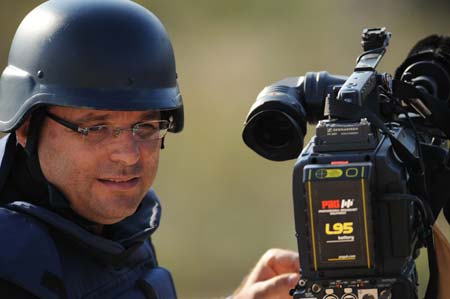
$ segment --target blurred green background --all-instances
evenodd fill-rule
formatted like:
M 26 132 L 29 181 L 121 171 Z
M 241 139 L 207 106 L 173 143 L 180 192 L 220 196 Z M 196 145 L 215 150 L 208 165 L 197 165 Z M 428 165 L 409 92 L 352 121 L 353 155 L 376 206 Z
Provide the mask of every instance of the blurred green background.
M 180 298 L 195 299 L 224 297 L 232 292 L 266 249 L 276 247 L 296 249 L 294 232 L 291 190 L 291 178 L 294 161 L 278 163 L 264 160 L 245 146 L 241 138 L 242 125 L 249 108 L 259 91 L 266 85 L 289 76 L 302 75 L 308 71 L 326 70 L 332 73 L 346 75 L 351 73 L 357 56 L 361 52 L 360 35 L 364 27 L 386 26 L 393 36 L 386 55 L 378 69 L 393 73 L 416 41 L 432 33 L 450 34 L 450 5 L 448 1 L 405 0 L 401 1 L 363 1 L 237 0 L 220 1 L 202 0 L 139 0 L 141 4 L 153 11 L 164 23 L 172 39 L 176 55 L 180 86 L 185 104 L 185 129 L 181 134 L 168 136 L 165 149 L 162 154 L 158 178 L 154 186 L 163 203 L 163 217 L 161 225 L 154 238 L 161 264 L 172 270 Z M 0 6 L 0 62 L 2 69 L 7 63 L 8 51 L 15 29 L 29 10 L 44 1 L 26 0 L 2 0 Z M 422 282 L 427 280 L 426 261 L 422 258 L 419 262 Z

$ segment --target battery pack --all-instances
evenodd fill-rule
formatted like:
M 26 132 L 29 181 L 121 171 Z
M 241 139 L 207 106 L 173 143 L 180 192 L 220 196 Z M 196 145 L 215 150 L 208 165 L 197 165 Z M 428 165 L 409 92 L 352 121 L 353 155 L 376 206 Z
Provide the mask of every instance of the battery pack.
M 309 233 L 312 265 L 314 271 L 345 268 L 372 268 L 374 254 L 373 249 L 373 236 L 370 182 L 372 170 L 372 162 L 365 162 L 361 163 L 351 163 L 335 165 L 327 164 L 323 165 L 311 164 L 305 166 L 303 178 L 305 184 Z

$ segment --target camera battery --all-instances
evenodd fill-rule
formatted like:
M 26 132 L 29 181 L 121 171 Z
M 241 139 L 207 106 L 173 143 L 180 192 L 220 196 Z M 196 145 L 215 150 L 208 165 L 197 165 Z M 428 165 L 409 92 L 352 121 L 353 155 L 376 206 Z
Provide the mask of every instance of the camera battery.
M 306 198 L 310 240 L 311 258 L 314 271 L 342 268 L 373 268 L 373 236 L 371 202 L 370 181 L 372 170 L 372 163 L 367 162 L 338 165 L 329 164 L 321 165 L 314 164 L 306 165 L 304 169 L 304 182 L 306 186 Z

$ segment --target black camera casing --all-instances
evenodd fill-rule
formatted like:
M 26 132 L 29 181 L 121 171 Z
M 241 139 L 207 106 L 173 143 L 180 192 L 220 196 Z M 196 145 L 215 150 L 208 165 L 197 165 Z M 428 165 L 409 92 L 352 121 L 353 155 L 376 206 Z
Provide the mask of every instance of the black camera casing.
M 400 199 L 396 200 L 392 198 L 401 194 L 409 194 L 407 183 L 409 178 L 404 165 L 393 151 L 390 139 L 372 129 L 378 140 L 370 149 L 367 144 L 353 145 L 353 150 L 348 150 L 348 139 L 343 141 L 341 150 L 338 144 L 332 144 L 333 151 L 326 151 L 326 147 L 318 148 L 316 143 L 317 135 L 305 147 L 295 164 L 293 176 L 293 188 L 294 212 L 297 242 L 301 261 L 302 287 L 298 286 L 293 298 L 324 298 L 328 295 L 337 294 L 339 298 L 351 298 L 352 294 L 358 298 L 358 293 L 370 294 L 376 291 L 378 298 L 383 298 L 381 294 L 393 294 L 395 298 L 417 298 L 416 289 L 416 280 L 414 259 L 418 254 L 418 242 L 417 229 L 419 216 L 412 202 Z M 319 169 L 341 169 L 363 165 L 368 169 L 365 176 L 366 196 L 366 204 L 359 203 L 359 207 L 367 211 L 367 240 L 359 239 L 354 242 L 367 242 L 371 260 L 370 265 L 345 265 L 346 262 L 335 261 L 334 266 L 317 267 L 314 261 L 314 249 L 318 256 L 325 253 L 318 250 L 318 240 L 313 238 L 313 234 L 326 230 L 324 226 L 312 228 L 311 221 L 314 205 L 309 204 L 309 194 L 316 190 L 308 190 L 308 178 L 306 170 L 313 166 Z M 407 129 L 400 127 L 391 127 L 393 134 L 413 152 L 417 151 L 415 140 Z M 341 177 L 332 179 L 344 187 L 340 191 L 333 189 L 334 196 L 339 200 L 349 198 L 354 190 L 346 190 L 347 181 Z M 395 297 L 395 293 L 404 295 L 410 292 L 411 296 Z M 359 140 L 361 136 L 354 135 L 354 140 Z M 320 250 L 326 249 L 326 245 L 322 244 Z M 319 123 L 318 127 L 325 125 Z M 355 127 L 359 124 L 354 122 Z

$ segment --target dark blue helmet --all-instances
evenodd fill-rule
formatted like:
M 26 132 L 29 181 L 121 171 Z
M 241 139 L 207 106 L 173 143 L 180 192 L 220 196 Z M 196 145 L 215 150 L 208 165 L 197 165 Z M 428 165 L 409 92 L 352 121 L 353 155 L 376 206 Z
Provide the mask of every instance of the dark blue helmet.
M 52 0 L 42 4 L 29 13 L 21 23 L 14 37 L 10 51 L 8 64 L 0 79 L 0 131 L 14 131 L 30 113 L 38 107 L 52 105 L 107 110 L 155 110 L 170 111 L 173 118 L 172 132 L 182 131 L 184 119 L 182 98 L 178 86 L 173 49 L 166 30 L 156 16 L 143 7 L 129 0 Z

